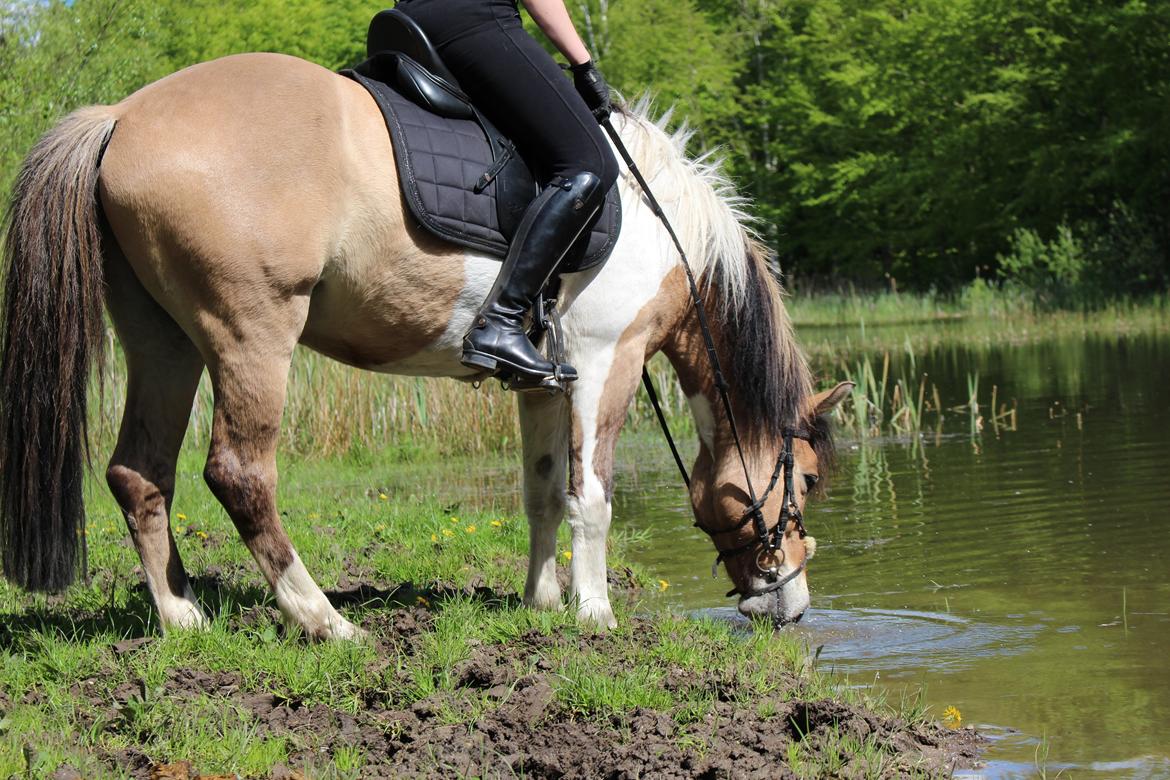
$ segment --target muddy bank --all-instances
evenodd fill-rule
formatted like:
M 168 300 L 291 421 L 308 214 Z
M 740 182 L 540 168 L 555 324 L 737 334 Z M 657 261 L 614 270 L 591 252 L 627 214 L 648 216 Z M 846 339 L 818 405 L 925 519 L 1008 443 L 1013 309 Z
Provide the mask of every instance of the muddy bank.
M 263 683 L 248 685 L 239 673 L 182 668 L 170 671 L 163 690 L 147 693 L 140 683 L 126 682 L 109 699 L 91 698 L 95 728 L 119 729 L 128 709 L 140 705 L 144 695 L 179 703 L 207 697 L 253 722 L 257 738 L 284 737 L 292 747 L 287 764 L 273 768 L 269 777 L 316 777 L 341 754 L 362 756 L 351 776 L 370 778 L 449 776 L 560 778 L 778 778 L 803 776 L 900 777 L 912 773 L 946 776 L 956 767 L 972 764 L 979 740 L 970 730 L 951 731 L 932 723 L 914 723 L 837 700 L 808 695 L 817 687 L 803 674 L 777 670 L 767 693 L 760 694 L 759 678 L 742 669 L 694 668 L 664 662 L 645 677 L 646 684 L 661 689 L 638 694 L 676 703 L 665 707 L 590 708 L 589 677 L 574 680 L 562 673 L 566 659 L 611 670 L 634 669 L 638 647 L 661 641 L 663 626 L 647 618 L 632 618 L 634 630 L 623 636 L 544 634 L 534 629 L 502 643 L 471 641 L 470 656 L 446 669 L 432 669 L 442 688 L 420 698 L 416 673 L 398 660 L 426 655 L 436 615 L 424 606 L 368 612 L 361 619 L 378 648 L 374 683 L 357 691 L 354 713 L 277 695 Z M 160 765 L 189 761 L 193 778 L 200 768 L 199 756 L 150 756 L 133 747 L 100 757 L 107 765 L 143 779 L 158 775 Z M 111 651 L 122 658 L 143 651 L 155 639 L 120 644 Z M 259 616 L 240 614 L 241 629 Z M 793 767 L 788 757 L 795 753 L 803 758 Z

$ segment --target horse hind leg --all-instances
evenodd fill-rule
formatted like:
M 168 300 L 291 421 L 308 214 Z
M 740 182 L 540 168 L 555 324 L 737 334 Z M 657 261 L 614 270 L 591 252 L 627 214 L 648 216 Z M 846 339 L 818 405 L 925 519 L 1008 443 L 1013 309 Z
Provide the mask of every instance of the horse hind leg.
M 215 397 L 211 447 L 204 474 L 209 487 L 227 511 L 268 582 L 286 622 L 301 627 L 305 634 L 316 639 L 356 638 L 361 632 L 334 609 L 300 560 L 281 523 L 276 504 L 276 449 L 294 338 L 274 349 L 247 339 L 220 346 L 210 370 Z
M 193 344 L 159 305 L 152 300 L 130 271 L 119 252 L 107 249 L 108 308 L 123 346 L 128 372 L 127 398 L 117 443 L 106 472 L 107 482 L 123 512 L 163 629 L 204 625 L 207 619 L 195 600 L 168 522 L 174 492 L 176 463 L 204 362 Z

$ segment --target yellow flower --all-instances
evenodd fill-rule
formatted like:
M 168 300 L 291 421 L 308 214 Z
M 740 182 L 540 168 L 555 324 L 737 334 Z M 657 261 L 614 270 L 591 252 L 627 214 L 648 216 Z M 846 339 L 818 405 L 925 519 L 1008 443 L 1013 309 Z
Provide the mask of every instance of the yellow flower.
M 503 523 L 501 520 L 492 520 L 490 524 L 492 526 L 497 528 L 502 527 Z
M 660 591 L 666 591 L 670 587 L 670 583 L 663 579 L 658 579 L 658 587 Z
M 315 512 L 312 512 L 308 514 L 308 519 L 314 520 L 319 518 L 320 517 L 319 513 Z
M 442 533 L 444 537 L 450 537 L 454 536 L 454 532 L 449 529 L 444 529 L 443 528 Z
M 377 525 L 376 525 L 374 530 L 379 533 L 385 530 L 385 525 L 383 524 L 379 524 Z
M 416 604 L 420 606 L 429 607 L 429 602 L 426 598 L 422 596 L 418 596 L 416 599 Z
M 188 519 L 186 515 L 185 514 L 180 512 L 176 514 L 177 519 L 182 520 L 180 521 L 185 521 Z
M 562 552 L 562 557 L 567 561 L 571 561 L 572 557 L 572 552 L 567 550 Z
M 466 527 L 465 532 L 471 534 L 476 533 L 477 527 L 473 524 Z
M 185 527 L 181 526 L 177 526 L 175 529 L 175 533 L 180 534 L 182 534 L 186 531 Z
M 948 728 L 955 729 L 961 727 L 962 718 L 961 713 L 955 706 L 949 706 L 942 712 L 942 721 Z
M 388 500 L 388 495 L 384 493 L 380 492 L 379 495 L 379 499 L 384 501 Z
M 456 517 L 452 516 L 449 520 L 452 524 L 457 524 L 460 522 L 458 517 Z
M 439 537 L 435 534 L 431 534 L 431 541 L 433 542 L 437 542 Z
M 201 530 L 196 531 L 196 536 L 201 539 L 207 540 L 210 536 L 205 532 Z

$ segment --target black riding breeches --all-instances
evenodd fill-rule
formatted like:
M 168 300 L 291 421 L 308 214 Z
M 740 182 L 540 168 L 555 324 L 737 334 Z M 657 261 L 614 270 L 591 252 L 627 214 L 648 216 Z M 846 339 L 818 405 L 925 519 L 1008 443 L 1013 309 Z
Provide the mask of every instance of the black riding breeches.
M 568 177 L 585 171 L 600 177 L 604 192 L 610 188 L 618 175 L 617 162 L 601 128 L 569 80 L 547 52 L 523 28 L 515 0 L 401 0 L 396 7 L 419 24 L 474 104 L 503 132 L 513 140 L 519 152 L 542 184 L 557 176 Z

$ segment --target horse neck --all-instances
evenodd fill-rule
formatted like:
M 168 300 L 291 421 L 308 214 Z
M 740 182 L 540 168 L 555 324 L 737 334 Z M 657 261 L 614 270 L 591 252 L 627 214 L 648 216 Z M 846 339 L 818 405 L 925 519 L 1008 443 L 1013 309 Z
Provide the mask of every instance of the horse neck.
M 688 402 L 701 444 L 715 463 L 735 454 L 734 442 L 715 380 L 715 368 L 712 363 L 693 302 L 688 297 L 686 310 L 664 346 L 663 350 L 675 371 Z M 725 345 L 726 341 L 717 324 L 719 320 L 707 305 L 707 320 L 724 379 L 731 388 L 736 387 L 732 366 Z M 729 398 L 734 413 L 734 398 Z M 743 423 L 738 415 L 736 423 Z

